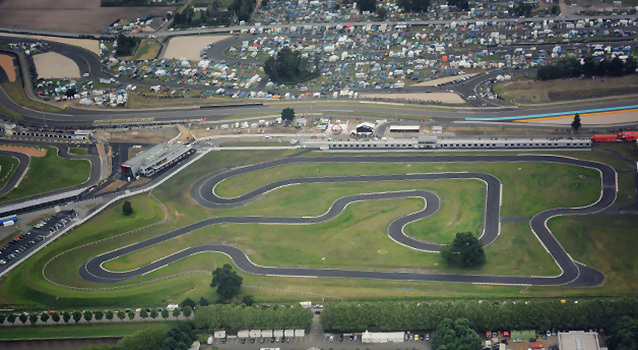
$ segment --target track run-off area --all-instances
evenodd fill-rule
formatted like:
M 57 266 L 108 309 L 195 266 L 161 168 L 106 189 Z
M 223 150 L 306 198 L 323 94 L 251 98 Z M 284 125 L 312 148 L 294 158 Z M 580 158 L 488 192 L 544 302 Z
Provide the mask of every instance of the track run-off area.
M 505 285 L 572 286 L 594 286 L 602 283 L 604 277 L 601 273 L 573 260 L 547 227 L 547 221 L 555 216 L 584 215 L 597 213 L 609 207 L 615 202 L 617 194 L 617 173 L 611 166 L 597 162 L 552 155 L 468 155 L 404 156 L 379 156 L 368 155 L 359 157 L 348 156 L 332 157 L 291 157 L 233 169 L 210 175 L 197 182 L 190 192 L 195 201 L 204 206 L 214 208 L 229 208 L 241 206 L 253 201 L 263 194 L 289 185 L 324 183 L 348 183 L 386 181 L 404 181 L 450 179 L 477 179 L 483 181 L 487 186 L 483 232 L 479 240 L 485 245 L 493 243 L 500 235 L 502 188 L 500 180 L 493 175 L 477 172 L 418 173 L 409 174 L 312 177 L 300 177 L 276 181 L 233 198 L 221 198 L 215 192 L 216 186 L 225 179 L 283 165 L 303 163 L 444 163 L 537 162 L 564 164 L 597 169 L 601 176 L 601 191 L 599 199 L 594 203 L 583 207 L 555 208 L 542 211 L 531 218 L 530 225 L 532 231 L 563 272 L 556 276 L 518 276 L 427 273 L 306 268 L 285 268 L 261 266 L 253 263 L 243 251 L 233 246 L 221 244 L 203 244 L 192 246 L 132 270 L 126 271 L 110 271 L 102 267 L 104 263 L 208 226 L 227 223 L 297 225 L 315 224 L 334 219 L 351 203 L 363 201 L 402 198 L 421 198 L 425 204 L 423 209 L 397 219 L 388 226 L 388 235 L 393 241 L 409 248 L 426 253 L 437 253 L 441 245 L 413 239 L 404 233 L 403 228 L 411 222 L 433 215 L 439 208 L 439 197 L 428 190 L 411 190 L 367 193 L 344 196 L 336 200 L 327 212 L 319 216 L 309 217 L 226 216 L 209 218 L 167 233 L 99 255 L 85 262 L 80 268 L 79 273 L 82 278 L 90 282 L 106 284 L 127 281 L 155 271 L 192 255 L 204 252 L 216 252 L 225 254 L 231 258 L 240 270 L 257 275 L 295 277 L 318 277 L 407 281 L 448 282 Z

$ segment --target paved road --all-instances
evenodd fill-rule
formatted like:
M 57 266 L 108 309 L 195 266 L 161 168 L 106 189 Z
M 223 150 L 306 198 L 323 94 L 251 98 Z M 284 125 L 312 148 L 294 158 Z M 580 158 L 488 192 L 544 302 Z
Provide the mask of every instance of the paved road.
M 213 224 L 227 223 L 311 224 L 329 220 L 339 215 L 348 204 L 356 201 L 392 198 L 417 197 L 426 200 L 426 207 L 419 212 L 395 220 L 388 228 L 388 235 L 397 242 L 418 250 L 438 251 L 437 245 L 408 238 L 401 230 L 407 223 L 433 214 L 438 208 L 438 197 L 431 192 L 418 190 L 355 195 L 343 197 L 336 201 L 325 215 L 313 218 L 295 217 L 218 217 L 205 220 L 132 245 L 97 256 L 83 264 L 79 272 L 83 279 L 98 283 L 111 283 L 129 280 L 161 268 L 191 255 L 203 252 L 220 252 L 229 256 L 241 270 L 252 274 L 299 277 L 303 276 L 364 279 L 446 282 L 459 282 L 485 284 L 593 286 L 600 284 L 604 278 L 602 274 L 573 260 L 547 228 L 546 221 L 557 215 L 583 215 L 597 213 L 610 206 L 616 200 L 616 174 L 613 168 L 605 164 L 556 156 L 504 156 L 453 156 L 341 157 L 286 158 L 274 161 L 235 169 L 212 175 L 198 182 L 191 191 L 193 198 L 201 204 L 210 207 L 231 207 L 243 205 L 273 189 L 295 183 L 342 182 L 464 178 L 479 178 L 487 182 L 485 230 L 481 240 L 485 245 L 493 242 L 498 237 L 500 221 L 500 181 L 489 174 L 471 173 L 452 173 L 296 178 L 272 183 L 234 198 L 220 198 L 214 192 L 215 186 L 225 179 L 242 174 L 286 164 L 301 163 L 325 163 L 462 162 L 548 162 L 589 167 L 601 171 L 601 198 L 593 205 L 577 208 L 559 208 L 546 210 L 534 216 L 530 222 L 532 230 L 562 270 L 561 275 L 554 277 L 539 277 L 439 274 L 369 271 L 264 267 L 254 264 L 239 248 L 221 244 L 204 244 L 188 248 L 131 271 L 121 272 L 108 271 L 101 267 L 102 263 L 124 255 Z
M 26 172 L 28 167 L 30 163 L 30 157 L 23 153 L 8 151 L 0 151 L 0 155 L 10 156 L 17 159 L 19 163 L 8 181 L 2 189 L 0 189 L 0 196 L 2 196 L 14 189 L 22 175 Z

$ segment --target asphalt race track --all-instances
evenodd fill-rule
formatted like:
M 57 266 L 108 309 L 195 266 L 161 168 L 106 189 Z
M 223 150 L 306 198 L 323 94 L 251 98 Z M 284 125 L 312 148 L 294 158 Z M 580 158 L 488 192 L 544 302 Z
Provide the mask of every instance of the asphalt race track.
M 23 153 L 8 151 L 0 151 L 0 155 L 10 156 L 17 159 L 19 163 L 4 187 L 0 188 L 0 196 L 2 196 L 14 189 L 18 182 L 18 181 L 27 170 L 30 163 L 30 157 Z
M 530 226 L 542 244 L 563 271 L 559 276 L 547 277 L 442 274 L 325 269 L 280 268 L 255 265 L 239 248 L 220 244 L 206 244 L 190 247 L 133 270 L 122 272 L 107 271 L 101 266 L 105 262 L 170 239 L 211 225 L 223 223 L 309 224 L 331 220 L 340 214 L 348 204 L 359 201 L 398 198 L 423 198 L 426 204 L 423 210 L 395 220 L 388 228 L 388 235 L 398 243 L 417 250 L 434 252 L 438 250 L 439 245 L 416 240 L 403 234 L 403 227 L 413 221 L 432 215 L 439 209 L 439 199 L 434 193 L 422 190 L 397 191 L 346 196 L 336 200 L 326 213 L 317 217 L 261 217 L 239 216 L 210 218 L 141 242 L 99 255 L 83 264 L 79 271 L 81 277 L 88 281 L 99 283 L 114 283 L 129 280 L 154 271 L 194 254 L 202 252 L 219 252 L 228 255 L 240 269 L 248 273 L 272 276 L 303 277 L 325 277 L 359 279 L 473 283 L 477 284 L 594 286 L 600 284 L 604 278 L 602 274 L 573 260 L 547 228 L 546 223 L 550 218 L 560 215 L 583 215 L 597 213 L 613 204 L 616 199 L 616 173 L 613 168 L 605 164 L 565 157 L 547 155 L 443 156 L 400 156 L 396 157 L 378 156 L 354 157 L 293 157 L 235 169 L 211 175 L 198 182 L 191 191 L 193 198 L 204 206 L 222 208 L 241 206 L 256 199 L 262 194 L 280 187 L 295 184 L 342 182 L 401 181 L 428 179 L 481 179 L 487 184 L 485 231 L 481 238 L 482 244 L 490 244 L 497 238 L 500 230 L 501 183 L 492 175 L 480 173 L 445 173 L 297 178 L 278 181 L 233 198 L 220 198 L 214 192 L 215 186 L 223 180 L 238 175 L 281 165 L 299 163 L 363 163 L 448 162 L 543 162 L 566 164 L 593 168 L 600 171 L 602 191 L 599 200 L 592 205 L 576 208 L 558 208 L 546 210 L 534 216 L 530 222 Z

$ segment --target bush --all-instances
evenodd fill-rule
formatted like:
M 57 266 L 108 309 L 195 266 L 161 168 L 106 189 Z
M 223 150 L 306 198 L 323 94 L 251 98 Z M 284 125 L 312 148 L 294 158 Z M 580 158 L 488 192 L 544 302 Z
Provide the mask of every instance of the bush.
M 477 238 L 473 236 L 471 232 L 466 232 L 462 233 L 457 233 L 455 238 L 452 244 L 441 247 L 441 255 L 446 264 L 457 267 L 472 268 L 479 267 L 484 264 L 486 259 L 482 244 Z

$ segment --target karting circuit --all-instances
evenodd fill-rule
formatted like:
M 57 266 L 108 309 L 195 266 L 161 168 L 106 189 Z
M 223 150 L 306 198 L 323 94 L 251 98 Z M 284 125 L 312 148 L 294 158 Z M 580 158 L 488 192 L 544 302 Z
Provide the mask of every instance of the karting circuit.
M 573 260 L 549 230 L 546 223 L 550 218 L 557 216 L 594 214 L 607 208 L 615 202 L 617 189 L 617 175 L 614 169 L 606 164 L 560 156 L 542 155 L 445 156 L 434 156 L 304 157 L 293 157 L 234 169 L 211 175 L 199 181 L 191 190 L 192 198 L 203 206 L 214 208 L 228 208 L 241 206 L 253 201 L 263 194 L 288 185 L 322 183 L 347 183 L 385 181 L 403 181 L 449 179 L 479 179 L 487 185 L 484 231 L 479 240 L 485 245 L 493 243 L 500 234 L 501 181 L 490 174 L 469 172 L 315 177 L 305 177 L 280 180 L 233 198 L 222 198 L 216 195 L 215 188 L 221 182 L 232 177 L 278 166 L 299 163 L 389 163 L 412 162 L 430 163 L 473 162 L 534 162 L 555 163 L 592 168 L 598 170 L 601 176 L 601 195 L 596 202 L 587 206 L 571 208 L 556 208 L 543 211 L 533 216 L 530 221 L 532 231 L 563 272 L 559 276 L 536 277 L 429 273 L 412 273 L 330 269 L 265 267 L 253 263 L 242 250 L 232 246 L 220 244 L 204 244 L 190 247 L 133 270 L 120 272 L 110 271 L 103 268 L 104 263 L 122 256 L 211 225 L 230 223 L 301 225 L 315 224 L 334 219 L 352 202 L 398 198 L 419 198 L 425 201 L 424 209 L 395 220 L 388 226 L 388 235 L 395 243 L 426 253 L 437 253 L 441 245 L 416 240 L 404 234 L 403 229 L 409 223 L 435 214 L 439 208 L 439 197 L 431 192 L 423 190 L 396 191 L 351 195 L 337 199 L 325 214 L 314 217 L 271 217 L 237 216 L 215 217 L 130 245 L 96 256 L 82 265 L 78 274 L 85 280 L 97 283 L 114 283 L 130 280 L 162 268 L 194 254 L 205 252 L 218 252 L 228 255 L 240 269 L 248 273 L 271 276 L 302 277 L 330 277 L 334 278 L 473 283 L 477 284 L 567 286 L 594 286 L 602 283 L 604 277 L 601 273 Z

